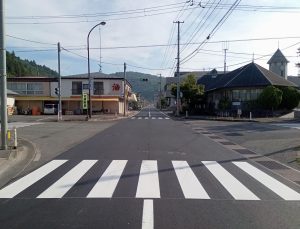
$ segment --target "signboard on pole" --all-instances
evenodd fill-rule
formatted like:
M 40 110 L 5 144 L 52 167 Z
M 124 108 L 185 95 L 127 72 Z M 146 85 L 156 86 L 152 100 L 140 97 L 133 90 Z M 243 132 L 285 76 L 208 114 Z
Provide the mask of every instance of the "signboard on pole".
M 88 94 L 87 93 L 83 93 L 82 96 L 82 109 L 88 109 Z

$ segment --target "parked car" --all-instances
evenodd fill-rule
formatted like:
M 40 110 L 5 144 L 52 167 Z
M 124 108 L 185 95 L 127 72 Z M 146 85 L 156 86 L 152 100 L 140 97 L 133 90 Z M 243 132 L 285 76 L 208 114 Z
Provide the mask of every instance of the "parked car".
M 47 114 L 57 114 L 58 108 L 57 110 L 57 105 L 55 104 L 45 104 L 44 107 L 44 112 L 42 113 Z

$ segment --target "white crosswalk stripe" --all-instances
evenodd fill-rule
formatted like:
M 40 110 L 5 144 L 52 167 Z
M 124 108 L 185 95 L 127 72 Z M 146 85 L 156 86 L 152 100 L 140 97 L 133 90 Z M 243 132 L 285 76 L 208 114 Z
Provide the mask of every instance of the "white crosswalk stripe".
M 216 178 L 226 189 L 235 199 L 240 200 L 259 200 L 259 198 L 255 195 L 247 188 L 219 164 L 217 162 L 213 161 L 202 161 L 202 162 L 206 167 Z
M 190 199 L 210 199 L 210 198 L 207 193 L 204 189 L 191 169 L 186 161 L 172 161 L 173 166 L 179 182 L 185 197 L 185 198 Z
M 246 162 L 233 162 L 234 164 L 247 173 L 255 179 L 261 183 L 281 197 L 286 200 L 300 200 L 300 194 L 290 188 L 267 174 L 253 166 Z
M 138 184 L 136 195 L 137 198 L 160 198 L 160 193 L 159 182 L 157 165 L 157 161 L 145 160 L 142 163 L 140 171 L 139 179 Z
M 131 193 L 129 197 L 150 199 L 157 198 L 168 198 L 160 192 L 170 185 L 167 182 L 161 183 L 159 177 L 165 170 L 170 171 L 177 177 L 178 183 L 171 185 L 176 185 L 182 190 L 181 197 L 188 199 L 212 199 L 214 195 L 207 192 L 214 190 L 224 192 L 225 198 L 229 198 L 225 194 L 225 190 L 236 200 L 260 200 L 259 196 L 261 195 L 258 190 L 270 190 L 276 194 L 271 198 L 289 200 L 300 200 L 299 189 L 292 188 L 247 162 L 227 162 L 234 164 L 240 171 L 243 175 L 248 177 L 257 181 L 257 185 L 261 185 L 261 189 L 255 189 L 257 193 L 247 187 L 249 180 L 237 179 L 231 172 L 232 167 L 225 168 L 222 164 L 216 161 L 201 161 L 203 169 L 207 170 L 207 174 L 215 178 L 212 183 L 201 183 L 194 170 L 186 161 L 172 161 L 172 167 L 159 170 L 159 164 L 157 160 L 145 160 L 138 162 L 139 170 L 133 173 L 125 173 L 128 162 L 127 160 L 112 160 L 102 174 L 93 173 L 93 177 L 88 179 L 94 182 L 89 190 L 81 197 L 94 198 L 107 198 L 122 197 L 122 189 L 128 180 L 127 177 L 136 177 L 134 187 L 130 189 L 135 193 Z M 53 160 L 0 190 L 0 198 L 22 198 L 22 192 L 33 186 L 43 185 L 41 193 L 33 194 L 39 198 L 65 198 L 72 197 L 72 192 L 66 195 L 70 189 L 74 190 L 84 186 L 80 185 L 76 186 L 81 178 L 92 175 L 86 173 L 97 163 L 103 163 L 96 160 L 83 160 L 69 170 L 49 186 L 45 185 L 43 178 L 52 180 L 55 173 L 51 173 L 60 167 L 65 171 L 68 165 L 67 160 Z M 226 189 L 220 190 L 216 187 L 221 184 Z M 214 188 L 213 182 L 216 183 Z M 164 185 L 164 189 L 160 188 Z
M 59 198 L 63 197 L 68 190 L 71 189 L 82 176 L 98 161 L 96 160 L 83 160 L 83 161 L 73 168 L 56 182 L 36 198 Z
M 109 166 L 93 188 L 90 192 L 87 197 L 94 198 L 98 197 L 99 198 L 111 198 L 120 178 L 125 167 L 127 162 L 127 160 L 114 160 Z
M 54 160 L 32 172 L 1 190 L 0 191 L 0 198 L 11 198 L 15 196 L 38 181 L 51 172 L 66 162 L 68 161 L 66 160 Z
M 160 117 L 152 116 L 148 117 L 144 116 L 146 117 L 140 116 L 135 116 L 130 118 L 132 119 L 130 120 L 170 120 L 170 118 L 168 117 Z

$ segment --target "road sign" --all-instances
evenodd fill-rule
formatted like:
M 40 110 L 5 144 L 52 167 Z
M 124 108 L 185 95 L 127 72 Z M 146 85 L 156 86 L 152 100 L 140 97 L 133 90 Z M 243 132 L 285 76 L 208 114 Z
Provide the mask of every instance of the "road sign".
M 83 93 L 82 96 L 82 109 L 88 109 L 88 94 L 87 93 Z

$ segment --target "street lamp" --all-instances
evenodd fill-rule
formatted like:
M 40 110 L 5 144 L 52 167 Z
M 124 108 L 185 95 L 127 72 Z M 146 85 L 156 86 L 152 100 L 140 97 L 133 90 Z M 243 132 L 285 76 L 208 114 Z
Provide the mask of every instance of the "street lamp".
M 104 26 L 107 23 L 103 21 L 97 24 L 93 27 L 91 29 L 88 34 L 87 39 L 87 43 L 88 59 L 88 72 L 89 88 L 89 112 L 88 117 L 91 118 L 92 116 L 92 109 L 91 92 L 91 87 L 92 87 L 90 71 L 90 60 L 89 43 L 89 37 L 91 33 L 96 27 L 100 25 Z

